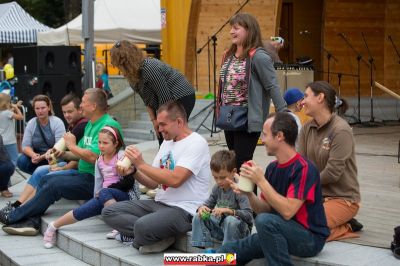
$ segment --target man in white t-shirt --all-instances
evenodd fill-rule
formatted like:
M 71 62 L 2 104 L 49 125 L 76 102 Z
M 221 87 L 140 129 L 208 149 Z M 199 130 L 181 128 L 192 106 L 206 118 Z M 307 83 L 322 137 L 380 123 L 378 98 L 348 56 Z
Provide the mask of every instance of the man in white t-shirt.
M 207 141 L 196 132 L 192 132 L 188 126 L 185 110 L 182 105 L 176 102 L 167 102 L 157 110 L 157 120 L 159 131 L 163 136 L 164 140 L 152 164 L 148 164 L 143 160 L 141 152 L 133 145 L 127 147 L 124 154 L 129 158 L 138 171 L 133 175 L 140 183 L 152 189 L 159 187 L 154 200 L 143 200 L 119 202 L 103 209 L 102 214 L 104 221 L 121 234 L 115 238 L 124 242 L 129 242 L 143 254 L 163 251 L 175 241 L 175 236 L 190 231 L 192 218 L 198 208 L 208 197 L 208 191 L 211 174 L 210 165 L 210 154 Z

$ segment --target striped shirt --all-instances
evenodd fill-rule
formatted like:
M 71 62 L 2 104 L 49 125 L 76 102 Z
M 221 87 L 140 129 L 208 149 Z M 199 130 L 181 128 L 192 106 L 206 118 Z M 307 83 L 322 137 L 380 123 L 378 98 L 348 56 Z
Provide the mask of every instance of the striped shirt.
M 269 164 L 265 174 L 266 178 L 271 185 L 279 194 L 288 198 L 293 198 L 305 201 L 292 219 L 301 224 L 304 228 L 321 237 L 327 238 L 329 234 L 329 231 L 323 206 L 323 200 L 321 191 L 320 178 L 319 173 L 315 166 L 309 161 L 301 156 L 299 153 L 285 164 L 280 164 L 276 161 Z M 265 196 L 261 193 L 260 197 L 265 200 Z M 273 213 L 279 214 L 277 211 L 273 210 Z
M 161 61 L 154 58 L 146 58 L 143 62 L 140 75 L 140 80 L 137 86 L 130 84 L 133 89 L 140 95 L 146 105 L 156 111 L 161 105 L 171 100 L 177 100 L 195 93 L 194 89 L 186 78 L 180 72 Z

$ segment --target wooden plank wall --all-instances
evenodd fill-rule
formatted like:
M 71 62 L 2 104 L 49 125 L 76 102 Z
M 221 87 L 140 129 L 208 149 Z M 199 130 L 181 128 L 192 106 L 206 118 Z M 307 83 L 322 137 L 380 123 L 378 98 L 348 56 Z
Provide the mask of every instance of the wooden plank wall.
M 188 78 L 195 86 L 197 84 L 198 90 L 201 94 L 206 94 L 209 90 L 213 92 L 213 49 L 212 42 L 210 42 L 210 56 L 209 58 L 206 46 L 197 56 L 197 74 L 198 78 L 197 82 L 195 70 L 196 65 L 195 58 L 195 42 L 198 49 L 205 44 L 210 37 L 230 18 L 245 1 L 221 0 L 192 0 L 192 4 L 188 32 L 186 55 L 186 69 L 185 73 Z M 280 0 L 250 0 L 248 4 L 243 8 L 243 12 L 250 13 L 255 16 L 260 24 L 262 35 L 264 39 L 275 34 L 277 27 L 277 17 Z M 217 36 L 216 62 L 217 64 L 217 80 L 222 55 L 224 50 L 230 46 L 231 41 L 229 32 L 230 28 L 229 23 Z M 208 57 L 210 60 L 211 74 L 211 87 L 209 87 L 208 62 Z
M 397 39 L 400 46 L 400 40 L 399 29 L 400 25 L 399 18 L 400 14 L 399 1 L 393 0 L 325 0 L 323 38 L 323 46 L 328 50 L 338 59 L 338 63 L 331 59 L 331 71 L 352 74 L 357 74 L 357 56 L 354 52 L 339 35 L 343 32 L 356 51 L 362 55 L 366 62 L 369 58 L 368 53 L 362 38 L 361 31 L 365 35 L 369 48 L 375 60 L 376 68 L 375 79 L 380 82 L 388 85 L 395 91 L 400 92 L 399 80 L 399 68 L 394 66 L 394 53 L 389 46 L 387 35 L 389 32 Z M 341 83 L 341 94 L 344 96 L 357 96 L 357 78 L 343 76 Z M 361 62 L 361 96 L 370 96 L 370 74 L 368 64 Z M 338 87 L 338 79 L 336 74 L 330 78 L 332 84 Z M 323 63 L 325 71 L 327 70 L 327 59 L 325 54 L 323 58 Z M 382 95 L 383 93 L 376 88 L 373 95 Z M 325 81 L 327 77 L 325 74 Z
M 331 60 L 331 71 L 357 75 L 357 64 L 356 55 L 353 51 L 338 34 L 343 33 L 358 52 L 362 54 L 364 60 L 368 62 L 368 54 L 360 33 L 363 32 L 375 61 L 376 67 L 375 79 L 400 95 L 400 65 L 394 50 L 387 38 L 390 34 L 400 50 L 400 1 L 396 0 L 324 0 L 322 27 L 322 39 L 321 46 L 330 51 L 338 61 Z M 210 42 L 210 56 L 206 47 L 197 56 L 197 80 L 196 76 L 196 51 L 207 42 L 207 38 L 211 37 L 245 1 L 219 0 L 192 0 L 186 45 L 185 73 L 188 78 L 197 88 L 201 95 L 213 90 L 213 51 L 212 42 Z M 256 16 L 260 24 L 264 38 L 277 34 L 280 14 L 281 0 L 251 0 L 243 10 Z M 217 65 L 217 80 L 220 62 L 223 51 L 228 48 L 231 42 L 229 32 L 230 26 L 228 25 L 218 34 L 216 59 Z M 357 96 L 357 78 L 342 76 L 340 89 L 343 96 Z M 361 61 L 360 67 L 361 71 L 361 96 L 370 96 L 369 65 Z M 321 52 L 323 70 L 327 72 L 327 55 Z M 330 75 L 330 82 L 338 88 L 338 80 L 337 75 Z M 376 88 L 373 95 L 387 95 Z M 210 72 L 211 84 L 209 88 L 208 59 L 210 63 Z M 322 79 L 327 80 L 326 73 Z M 311 18 L 304 18 L 305 22 Z M 315 48 L 319 46 L 310 44 Z
M 390 35 L 398 50 L 400 52 L 400 0 L 386 0 L 386 10 L 385 29 L 384 50 L 384 85 L 400 94 L 400 59 L 397 55 L 393 47 L 388 38 L 389 34 Z

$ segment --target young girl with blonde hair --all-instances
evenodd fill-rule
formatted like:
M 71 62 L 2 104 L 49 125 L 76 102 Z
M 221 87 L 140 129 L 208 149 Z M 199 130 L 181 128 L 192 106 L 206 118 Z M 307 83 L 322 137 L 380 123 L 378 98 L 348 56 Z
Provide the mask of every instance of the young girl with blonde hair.
M 20 101 L 16 104 L 12 104 L 10 95 L 4 93 L 0 93 L 0 135 L 2 136 L 3 140 L 4 147 L 7 152 L 9 157 L 15 166 L 17 161 L 18 155 L 17 143 L 16 139 L 15 126 L 15 120 L 23 120 L 23 115 L 20 109 L 22 102 Z

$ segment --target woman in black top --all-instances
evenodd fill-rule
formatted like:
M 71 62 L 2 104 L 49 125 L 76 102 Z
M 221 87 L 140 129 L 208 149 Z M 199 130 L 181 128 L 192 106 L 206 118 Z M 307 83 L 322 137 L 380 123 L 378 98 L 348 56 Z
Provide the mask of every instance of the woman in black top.
M 145 58 L 141 49 L 126 40 L 123 40 L 116 43 L 110 51 L 112 65 L 116 66 L 127 79 L 130 85 L 141 97 L 145 104 L 156 133 L 161 145 L 163 139 L 159 132 L 156 117 L 156 111 L 161 105 L 171 100 L 179 101 L 183 106 L 187 114 L 188 119 L 193 109 L 195 102 L 195 90 L 184 76 L 174 68 L 155 58 Z

